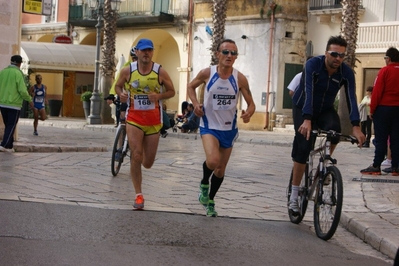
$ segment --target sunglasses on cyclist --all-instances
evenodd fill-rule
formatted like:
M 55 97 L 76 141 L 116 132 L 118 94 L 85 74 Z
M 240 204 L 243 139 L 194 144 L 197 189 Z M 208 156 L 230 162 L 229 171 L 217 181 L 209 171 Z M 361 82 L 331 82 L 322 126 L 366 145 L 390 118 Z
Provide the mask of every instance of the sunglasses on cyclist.
M 233 50 L 229 51 L 231 50 L 223 50 L 220 52 L 224 55 L 228 55 L 229 53 L 233 56 L 239 55 L 238 54 L 238 52 Z
M 327 51 L 327 53 L 329 53 L 332 57 L 336 58 L 338 57 L 343 58 L 347 55 L 344 53 L 340 53 L 333 51 Z

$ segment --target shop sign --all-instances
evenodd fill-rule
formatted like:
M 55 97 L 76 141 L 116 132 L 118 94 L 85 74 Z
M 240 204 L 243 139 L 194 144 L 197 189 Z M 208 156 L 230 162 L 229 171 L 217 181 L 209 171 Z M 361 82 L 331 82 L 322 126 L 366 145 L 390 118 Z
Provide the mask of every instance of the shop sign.
M 51 16 L 52 2 L 52 0 L 23 0 L 23 8 L 22 12 L 25 13 L 35 14 L 47 16 Z
M 72 44 L 72 38 L 68 36 L 64 35 L 58 35 L 53 38 L 53 42 L 56 43 L 68 44 Z

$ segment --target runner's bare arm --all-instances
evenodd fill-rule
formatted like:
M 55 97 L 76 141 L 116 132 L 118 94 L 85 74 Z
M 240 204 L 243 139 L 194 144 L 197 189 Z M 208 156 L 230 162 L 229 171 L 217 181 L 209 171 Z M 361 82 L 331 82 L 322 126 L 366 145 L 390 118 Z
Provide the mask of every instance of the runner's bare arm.
M 200 71 L 197 75 L 187 86 L 187 94 L 191 101 L 194 107 L 194 113 L 198 116 L 203 116 L 202 104 L 199 103 L 197 97 L 196 92 L 196 88 L 200 86 L 202 84 L 206 84 L 207 80 L 209 79 L 210 73 L 210 68 L 205 68 Z
M 175 94 L 175 89 L 172 81 L 168 73 L 162 68 L 160 68 L 159 77 L 160 75 L 160 81 L 163 85 L 165 89 L 164 93 L 158 94 L 158 100 L 172 98 Z
M 242 110 L 242 112 L 241 119 L 242 117 L 244 123 L 248 123 L 249 122 L 252 115 L 254 114 L 255 110 L 255 106 L 252 95 L 251 90 L 250 92 L 248 81 L 246 77 L 240 72 L 238 74 L 238 82 L 239 88 L 247 104 L 247 108 L 246 110 Z

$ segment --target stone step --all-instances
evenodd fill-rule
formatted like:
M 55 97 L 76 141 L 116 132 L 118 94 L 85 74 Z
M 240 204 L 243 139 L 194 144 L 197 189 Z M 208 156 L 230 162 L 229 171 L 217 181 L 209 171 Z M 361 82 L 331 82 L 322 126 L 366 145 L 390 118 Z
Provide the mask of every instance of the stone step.
M 273 132 L 288 133 L 292 133 L 294 136 L 295 132 L 294 125 L 287 124 L 286 123 L 285 128 L 281 128 L 275 127 L 273 128 Z

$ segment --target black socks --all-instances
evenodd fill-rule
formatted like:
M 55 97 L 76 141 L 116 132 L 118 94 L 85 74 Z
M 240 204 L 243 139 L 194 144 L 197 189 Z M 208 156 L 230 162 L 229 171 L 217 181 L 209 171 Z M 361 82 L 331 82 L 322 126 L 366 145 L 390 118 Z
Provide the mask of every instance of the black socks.
M 220 178 L 216 176 L 213 173 L 211 181 L 211 185 L 209 195 L 210 200 L 213 200 L 222 183 L 224 179 L 224 176 Z
M 213 170 L 209 169 L 206 164 L 206 161 L 204 161 L 203 166 L 203 179 L 201 180 L 201 184 L 209 184 L 209 179 L 213 172 Z

